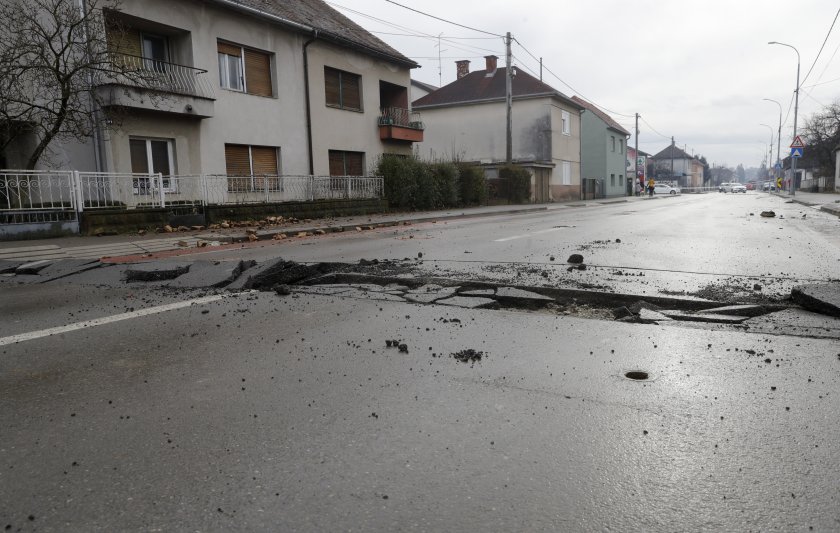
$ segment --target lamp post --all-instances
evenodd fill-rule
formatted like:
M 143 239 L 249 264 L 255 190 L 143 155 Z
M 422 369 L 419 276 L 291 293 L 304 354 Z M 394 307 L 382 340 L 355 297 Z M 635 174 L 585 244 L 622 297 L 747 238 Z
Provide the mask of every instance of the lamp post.
M 777 162 L 781 161 L 780 143 L 782 120 L 782 108 L 781 104 L 777 101 L 772 99 L 764 98 L 762 99 L 764 100 L 773 102 L 777 104 L 779 108 L 779 123 L 777 135 Z M 776 175 L 775 170 L 774 172 L 774 178 Z
M 793 134 L 794 140 L 797 135 L 798 101 L 799 91 L 800 64 L 801 60 L 798 50 L 792 45 L 774 41 L 771 41 L 767 44 L 775 44 L 785 46 L 793 49 L 797 55 L 797 71 L 795 95 L 795 104 L 794 117 Z M 792 174 L 790 188 L 790 195 L 795 195 L 796 167 L 797 158 L 791 157 L 791 164 Z
M 761 123 L 760 125 L 767 127 L 770 131 L 771 135 L 770 137 L 769 148 L 769 152 L 768 167 L 773 165 L 772 155 L 773 153 L 772 147 L 773 133 L 773 128 L 767 124 Z M 768 176 L 769 174 L 769 168 L 768 170 Z

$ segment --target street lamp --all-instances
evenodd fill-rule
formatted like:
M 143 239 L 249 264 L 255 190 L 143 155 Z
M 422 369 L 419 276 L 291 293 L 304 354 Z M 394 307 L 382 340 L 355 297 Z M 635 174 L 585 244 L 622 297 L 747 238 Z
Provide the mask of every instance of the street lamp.
M 767 44 L 775 44 L 785 46 L 793 49 L 797 55 L 797 71 L 795 95 L 795 105 L 793 133 L 793 137 L 796 138 L 797 134 L 798 103 L 799 89 L 800 65 L 801 59 L 798 50 L 792 45 L 774 41 L 771 41 Z M 796 166 L 797 158 L 791 157 L 791 163 L 792 175 L 790 187 L 790 195 L 795 195 Z
M 771 134 L 769 146 L 769 153 L 770 153 L 768 161 L 768 166 L 772 166 L 772 148 L 773 132 L 773 128 L 767 124 L 761 123 L 760 125 L 767 127 L 770 131 Z M 769 174 L 769 169 L 768 171 L 768 176 Z
M 777 137 L 777 162 L 781 163 L 780 141 L 782 121 L 782 105 L 777 101 L 772 99 L 764 98 L 762 99 L 764 100 L 773 102 L 777 104 L 779 108 L 779 123 Z M 774 178 L 776 174 L 774 171 Z

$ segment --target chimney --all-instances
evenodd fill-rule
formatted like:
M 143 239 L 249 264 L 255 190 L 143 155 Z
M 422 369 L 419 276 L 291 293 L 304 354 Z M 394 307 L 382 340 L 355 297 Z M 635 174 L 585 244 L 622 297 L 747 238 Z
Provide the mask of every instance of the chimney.
M 461 79 L 469 74 L 469 66 L 470 60 L 461 60 L 456 62 L 457 74 L 457 79 Z
M 494 75 L 496 71 L 497 67 L 497 63 L 498 57 L 494 55 L 485 55 L 486 65 L 486 76 L 490 77 Z

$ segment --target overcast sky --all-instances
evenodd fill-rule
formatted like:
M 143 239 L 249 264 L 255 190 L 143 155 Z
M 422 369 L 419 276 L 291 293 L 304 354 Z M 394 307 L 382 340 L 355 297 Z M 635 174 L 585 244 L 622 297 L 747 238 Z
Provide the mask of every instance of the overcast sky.
M 641 114 L 639 148 L 653 154 L 668 146 L 672 135 L 679 146 L 716 164 L 758 166 L 764 158 L 771 132 L 763 123 L 773 127 L 774 158 L 780 107 L 762 98 L 774 99 L 782 104 L 782 153 L 788 155 L 793 131 L 793 93 L 796 86 L 797 54 L 789 47 L 766 44 L 774 40 L 795 46 L 801 55 L 800 129 L 806 117 L 840 99 L 840 18 L 828 34 L 840 6 L 837 0 L 652 0 L 516 1 L 396 0 L 402 5 L 497 35 L 510 31 L 516 42 L 513 48 L 514 64 L 538 76 L 539 64 L 529 53 L 544 60 L 543 80 L 567 96 L 579 95 L 606 110 L 631 133 L 636 112 Z M 471 70 L 484 70 L 484 55 L 495 53 L 504 64 L 504 45 L 502 39 L 442 22 L 382 0 L 341 0 L 328 3 L 422 66 L 412 72 L 412 78 L 438 86 L 455 80 L 455 60 L 469 58 Z M 438 40 L 427 36 L 443 34 L 439 77 Z M 817 61 L 817 55 L 827 35 L 828 39 Z

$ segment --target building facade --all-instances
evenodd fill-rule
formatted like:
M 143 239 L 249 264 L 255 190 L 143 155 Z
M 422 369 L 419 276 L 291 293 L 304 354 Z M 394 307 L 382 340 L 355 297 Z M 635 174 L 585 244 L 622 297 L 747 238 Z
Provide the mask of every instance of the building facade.
M 592 104 L 574 95 L 571 99 L 584 107 L 581 117 L 581 175 L 584 180 L 594 180 L 601 197 L 615 197 L 628 195 L 628 191 L 632 191 L 632 177 L 628 178 L 626 173 L 627 149 L 626 144 L 630 133 L 607 114 Z
M 444 159 L 478 163 L 485 167 L 488 178 L 495 177 L 498 168 L 506 163 L 507 135 L 506 120 L 507 114 L 505 84 L 506 68 L 497 66 L 497 56 L 486 56 L 484 70 L 469 72 L 469 61 L 457 61 L 458 75 L 455 81 L 415 101 L 412 109 L 422 113 L 426 136 L 418 149 L 421 158 Z M 512 108 L 512 162 L 529 170 L 532 177 L 532 202 L 544 202 L 581 198 L 580 164 L 581 136 L 580 114 L 582 107 L 571 99 L 521 70 L 517 70 L 512 80 L 513 103 Z
M 141 79 L 116 76 L 95 90 L 104 110 L 97 140 L 55 143 L 43 167 L 119 173 L 178 175 L 212 174 L 239 177 L 291 175 L 367 175 L 382 154 L 410 155 L 412 143 L 422 138 L 422 122 L 412 119 L 409 96 L 410 71 L 416 64 L 320 0 L 285 2 L 278 0 L 123 0 L 118 11 L 105 12 L 108 51 L 127 71 L 144 73 Z M 255 187 L 252 178 L 228 182 L 230 193 Z M 6 155 L 7 166 L 17 164 L 14 152 Z

